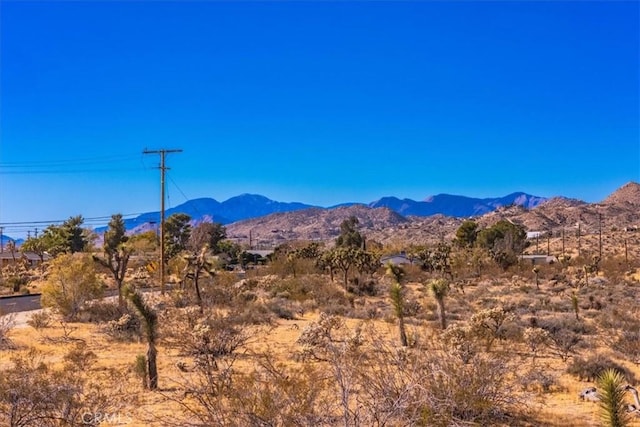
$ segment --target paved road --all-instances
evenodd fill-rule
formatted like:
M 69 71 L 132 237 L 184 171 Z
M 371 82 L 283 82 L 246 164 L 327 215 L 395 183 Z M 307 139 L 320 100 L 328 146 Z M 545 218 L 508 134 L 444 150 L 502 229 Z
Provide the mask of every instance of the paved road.
M 5 314 L 17 312 L 36 310 L 41 308 L 40 298 L 40 294 L 32 294 L 30 295 L 25 295 L 6 297 L 0 298 L 0 313 Z
M 23 295 L 0 297 L 0 314 L 4 314 L 28 311 L 37 310 L 42 308 L 40 299 L 41 295 L 39 294 L 31 294 L 29 295 Z M 118 293 L 116 289 L 109 289 L 104 292 L 104 297 L 109 297 L 116 296 Z M 149 288 L 145 288 L 141 290 L 144 292 L 157 291 L 157 289 Z M 167 290 L 171 289 L 168 285 Z

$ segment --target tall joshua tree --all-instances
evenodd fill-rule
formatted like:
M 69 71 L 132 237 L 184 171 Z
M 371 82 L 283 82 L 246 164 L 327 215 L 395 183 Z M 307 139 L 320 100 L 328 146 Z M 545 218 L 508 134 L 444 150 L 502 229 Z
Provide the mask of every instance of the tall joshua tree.
M 158 322 L 157 313 L 146 303 L 138 292 L 127 286 L 124 289 L 124 294 L 128 301 L 133 305 L 141 319 L 143 326 L 148 346 L 146 358 L 147 360 L 148 387 L 151 391 L 157 389 L 158 383 L 157 356 L 157 350 L 156 346 L 158 331 Z
M 121 214 L 114 214 L 109 222 L 107 230 L 104 235 L 104 243 L 103 247 L 104 255 L 104 259 L 94 255 L 93 259 L 111 272 L 118 289 L 119 305 L 124 306 L 125 302 L 123 296 L 122 288 L 128 263 L 132 250 L 126 244 L 128 238 L 123 218 Z
M 624 397 L 626 390 L 624 386 L 624 376 L 614 369 L 607 369 L 598 376 L 597 381 L 597 385 L 600 395 L 600 401 L 601 417 L 604 425 L 612 427 L 623 427 L 628 425 L 628 416 L 626 412 L 626 406 L 624 402 Z
M 438 308 L 438 314 L 440 322 L 440 325 L 443 330 L 446 329 L 446 316 L 444 300 L 449 290 L 449 283 L 444 279 L 434 279 L 429 282 L 429 289 L 433 295 L 436 300 Z
M 405 275 L 404 270 L 400 266 L 389 263 L 388 262 L 386 270 L 387 275 L 393 280 L 390 289 L 390 297 L 395 313 L 398 318 L 399 332 L 402 346 L 408 346 L 408 342 L 404 320 L 404 291 L 402 281 Z
M 204 273 L 212 276 L 216 273 L 212 263 L 206 258 L 209 251 L 209 247 L 206 243 L 200 250 L 198 254 L 189 254 L 186 258 L 187 264 L 186 269 L 187 273 L 185 278 L 190 278 L 193 282 L 194 287 L 201 314 L 204 310 L 203 303 L 199 281 L 200 277 Z

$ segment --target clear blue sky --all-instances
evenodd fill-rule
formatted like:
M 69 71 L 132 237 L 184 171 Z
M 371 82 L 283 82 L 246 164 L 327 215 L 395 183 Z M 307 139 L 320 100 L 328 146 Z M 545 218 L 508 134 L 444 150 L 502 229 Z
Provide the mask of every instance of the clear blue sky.
M 257 193 L 279 201 L 296 201 L 326 206 L 348 201 L 369 202 L 388 195 L 419 200 L 440 192 L 486 198 L 521 191 L 541 196 L 566 195 L 595 203 L 628 181 L 640 181 L 639 2 L 585 1 L 388 2 L 294 1 L 237 2 L 4 1 L 0 3 L 1 58 L 0 223 L 59 220 L 80 214 L 88 218 L 159 210 L 159 155 L 142 155 L 143 149 L 184 149 L 167 157 L 167 208 L 201 196 L 223 200 L 242 193 Z

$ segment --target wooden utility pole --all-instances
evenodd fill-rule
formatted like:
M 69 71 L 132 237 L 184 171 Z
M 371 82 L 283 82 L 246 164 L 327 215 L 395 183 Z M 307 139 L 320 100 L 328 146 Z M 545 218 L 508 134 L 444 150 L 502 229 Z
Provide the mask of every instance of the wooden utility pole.
M 161 294 L 164 295 L 165 285 L 165 243 L 164 238 L 165 202 L 165 171 L 170 168 L 165 166 L 165 160 L 166 154 L 182 152 L 184 150 L 178 149 L 172 149 L 150 150 L 145 149 L 142 154 L 160 154 L 160 164 L 159 168 L 161 173 L 161 198 L 160 221 L 160 286 Z
M 577 234 L 578 242 L 578 256 L 581 256 L 581 225 L 579 221 L 578 224 Z
M 602 260 L 602 215 L 603 214 L 599 213 L 599 259 Z
M 550 244 L 551 230 L 547 231 L 547 256 L 550 256 Z

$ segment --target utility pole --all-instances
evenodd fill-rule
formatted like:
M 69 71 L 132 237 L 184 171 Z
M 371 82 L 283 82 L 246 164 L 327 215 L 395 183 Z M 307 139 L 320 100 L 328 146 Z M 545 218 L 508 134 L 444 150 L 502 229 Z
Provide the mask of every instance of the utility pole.
M 599 213 L 599 259 L 602 260 L 602 213 Z
M 547 233 L 547 256 L 550 256 L 550 239 L 552 231 L 550 230 L 548 230 Z
M 577 234 L 578 242 L 578 256 L 581 256 L 581 225 L 579 221 L 578 224 Z
M 159 168 L 161 173 L 161 208 L 160 212 L 161 216 L 160 221 L 160 284 L 161 294 L 164 295 L 165 283 L 165 253 L 164 232 L 165 206 L 164 208 L 165 198 L 165 171 L 168 169 L 165 165 L 165 160 L 166 154 L 182 152 L 184 150 L 178 149 L 171 149 L 149 150 L 145 149 L 142 154 L 160 154 L 160 164 Z
M 628 269 L 628 253 L 627 240 L 625 236 L 624 240 L 624 244 L 625 258 L 625 262 Z
M 562 232 L 562 254 L 564 260 L 565 254 L 565 230 L 563 225 Z
M 3 243 L 3 233 L 4 227 L 0 226 L 0 253 L 2 253 L 4 252 Z

